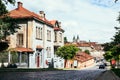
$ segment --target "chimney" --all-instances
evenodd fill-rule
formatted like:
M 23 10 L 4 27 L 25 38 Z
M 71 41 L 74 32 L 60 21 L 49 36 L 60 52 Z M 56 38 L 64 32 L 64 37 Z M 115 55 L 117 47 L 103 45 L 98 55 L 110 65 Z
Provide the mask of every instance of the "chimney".
M 18 9 L 20 9 L 22 7 L 23 3 L 22 2 L 18 2 Z
M 39 13 L 41 18 L 45 18 L 45 14 L 44 11 L 40 11 Z

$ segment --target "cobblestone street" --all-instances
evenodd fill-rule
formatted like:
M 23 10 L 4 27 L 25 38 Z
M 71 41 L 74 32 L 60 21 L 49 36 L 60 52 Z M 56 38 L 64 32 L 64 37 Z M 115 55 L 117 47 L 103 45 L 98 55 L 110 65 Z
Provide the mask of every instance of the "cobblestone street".
M 0 73 L 0 80 L 94 80 L 103 72 L 105 71 L 103 70 L 65 70 L 67 71 L 63 70 L 65 71 L 47 71 L 33 72 L 4 72 Z

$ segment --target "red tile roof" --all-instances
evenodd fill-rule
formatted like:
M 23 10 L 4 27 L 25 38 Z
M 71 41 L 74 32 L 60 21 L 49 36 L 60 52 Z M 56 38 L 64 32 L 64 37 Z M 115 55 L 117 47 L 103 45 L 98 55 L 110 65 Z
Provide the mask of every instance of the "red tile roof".
M 60 31 L 64 32 L 64 30 L 60 28 L 56 27 L 54 27 L 54 31 Z
M 76 54 L 75 59 L 81 62 L 84 62 L 92 59 L 94 58 L 90 55 L 84 52 L 80 52 Z
M 76 44 L 80 47 L 90 47 L 92 46 L 88 43 L 78 43 Z
M 54 31 L 60 31 L 64 32 L 64 30 L 62 28 L 58 27 L 55 26 L 55 24 L 59 21 L 55 20 L 51 20 L 50 23 L 54 25 Z
M 30 48 L 18 47 L 17 46 L 14 50 L 14 51 L 21 52 L 35 52 Z
M 37 14 L 28 10 L 23 7 L 21 2 L 18 2 L 18 7 L 15 9 L 9 12 L 9 16 L 13 18 L 33 18 L 43 22 L 49 25 L 53 26 L 46 18 L 42 18 Z
M 51 20 L 50 23 L 54 25 L 57 21 L 58 20 Z

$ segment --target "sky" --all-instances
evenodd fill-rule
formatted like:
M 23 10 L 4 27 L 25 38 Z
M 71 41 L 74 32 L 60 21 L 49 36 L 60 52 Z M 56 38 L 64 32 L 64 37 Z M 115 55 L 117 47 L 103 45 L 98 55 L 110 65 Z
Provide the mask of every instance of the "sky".
M 116 26 L 120 27 L 119 26 L 120 24 L 116 21 L 119 15 L 120 7 L 120 0 L 116 3 L 115 4 L 113 0 L 31 0 L 33 1 L 27 0 L 16 0 L 17 3 L 19 1 L 23 3 L 23 7 L 24 7 L 29 10 L 36 13 L 39 13 L 39 11 L 44 11 L 48 20 L 56 20 L 60 21 L 63 29 L 65 30 L 64 35 L 67 39 L 68 41 L 72 41 L 74 36 L 77 37 L 78 35 L 80 40 L 95 42 L 102 43 L 110 42 L 112 37 L 114 36 L 116 31 L 114 28 Z M 15 6 L 9 4 L 7 7 L 8 10 L 16 9 L 17 5 L 16 3 Z

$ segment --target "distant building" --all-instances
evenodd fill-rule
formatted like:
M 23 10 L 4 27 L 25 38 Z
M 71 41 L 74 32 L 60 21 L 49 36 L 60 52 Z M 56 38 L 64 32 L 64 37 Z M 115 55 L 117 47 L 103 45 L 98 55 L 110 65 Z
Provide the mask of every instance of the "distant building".
M 66 64 L 66 68 L 83 68 L 91 66 L 94 64 L 94 57 L 93 57 L 90 55 L 84 52 L 78 52 L 74 57 L 72 60 L 68 60 Z
M 103 52 L 103 47 L 101 46 L 102 45 L 95 42 L 78 42 L 80 43 L 76 43 L 76 44 L 82 51 L 89 50 L 91 56 L 93 56 L 95 58 L 103 58 L 103 54 L 105 54 L 104 50 Z
M 77 68 L 81 68 L 88 67 L 94 64 L 94 57 L 93 57 L 90 55 L 84 52 L 80 52 L 75 55 L 75 60 L 77 60 L 78 64 L 77 63 Z
M 89 50 L 91 56 L 92 56 L 97 59 L 99 59 L 104 58 L 103 54 L 105 54 L 105 53 L 102 46 L 101 45 L 101 44 L 96 43 L 98 42 L 94 42 L 88 41 L 90 42 L 84 41 L 79 40 L 79 36 L 78 35 L 76 39 L 74 35 L 73 39 L 73 42 L 65 43 L 68 44 L 74 44 L 75 45 L 83 51 L 88 50 Z

